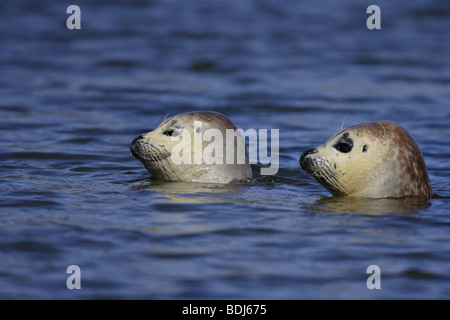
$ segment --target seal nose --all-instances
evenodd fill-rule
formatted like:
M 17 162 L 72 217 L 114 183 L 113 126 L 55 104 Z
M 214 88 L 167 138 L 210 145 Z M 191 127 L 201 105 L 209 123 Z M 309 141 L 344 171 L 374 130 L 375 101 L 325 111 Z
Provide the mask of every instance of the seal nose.
M 133 145 L 137 142 L 143 139 L 143 136 L 141 135 L 133 139 L 133 142 L 132 140 L 131 145 Z
M 304 161 L 306 156 L 317 153 L 319 151 L 315 148 L 311 149 L 310 149 L 304 152 L 301 156 L 299 160 L 300 164 L 302 167 L 303 169 L 304 167 Z
M 136 145 L 137 142 L 143 139 L 143 136 L 141 135 L 137 137 L 133 139 L 133 140 L 129 146 L 131 152 L 134 157 L 137 157 L 137 154 L 135 149 Z

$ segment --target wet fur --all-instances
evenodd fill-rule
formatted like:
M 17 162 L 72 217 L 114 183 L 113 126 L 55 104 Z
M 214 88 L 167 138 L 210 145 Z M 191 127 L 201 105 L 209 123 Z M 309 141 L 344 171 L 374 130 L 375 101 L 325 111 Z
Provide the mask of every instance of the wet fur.
M 375 198 L 390 197 L 415 197 L 430 198 L 433 194 L 422 153 L 414 139 L 398 124 L 388 121 L 376 121 L 357 124 L 344 129 L 335 134 L 328 142 L 308 153 L 304 153 L 300 159 L 300 166 L 333 194 L 340 196 L 351 196 Z M 354 144 L 350 152 L 341 152 L 335 148 L 341 143 L 345 143 L 346 139 Z

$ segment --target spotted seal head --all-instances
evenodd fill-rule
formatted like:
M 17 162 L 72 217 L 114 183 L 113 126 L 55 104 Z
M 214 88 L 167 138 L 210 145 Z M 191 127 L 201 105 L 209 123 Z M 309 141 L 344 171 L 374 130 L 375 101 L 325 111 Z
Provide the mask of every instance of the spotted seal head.
M 344 129 L 335 134 L 330 140 L 321 146 L 305 151 L 301 156 L 299 161 L 302 168 L 312 176 L 334 195 L 374 198 L 383 198 L 414 197 L 431 198 L 433 194 L 422 153 L 414 139 L 399 125 L 390 121 L 375 121 L 359 123 Z
M 173 181 L 216 183 L 227 183 L 253 177 L 244 138 L 230 119 L 220 113 L 208 111 L 198 111 L 179 114 L 165 120 L 154 130 L 141 135 L 135 138 L 130 145 L 130 150 L 134 157 L 143 163 L 146 169 L 154 176 L 162 180 Z M 235 134 L 232 144 L 227 146 L 227 128 Z M 227 156 L 227 152 L 233 152 L 232 162 Z M 238 158 L 239 151 L 243 157 Z

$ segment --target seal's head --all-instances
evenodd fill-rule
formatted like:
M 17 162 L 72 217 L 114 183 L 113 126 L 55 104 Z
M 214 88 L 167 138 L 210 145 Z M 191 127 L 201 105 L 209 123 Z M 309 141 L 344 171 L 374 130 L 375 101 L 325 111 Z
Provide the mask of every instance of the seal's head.
M 344 129 L 337 133 L 325 144 L 316 148 L 308 150 L 300 156 L 300 166 L 311 175 L 334 195 L 341 195 L 372 198 L 395 197 L 406 197 L 410 196 L 428 198 L 432 197 L 433 192 L 429 180 L 424 160 L 418 145 L 405 129 L 393 122 L 387 121 L 376 121 L 357 124 Z
M 226 183 L 252 177 L 252 173 L 245 144 L 245 140 L 230 119 L 219 113 L 207 111 L 182 113 L 165 120 L 154 130 L 136 137 L 130 145 L 130 150 L 134 157 L 143 163 L 147 170 L 159 179 L 171 181 L 205 182 L 210 183 Z M 226 139 L 227 134 L 232 136 L 230 140 Z M 227 153 L 234 152 L 231 157 Z

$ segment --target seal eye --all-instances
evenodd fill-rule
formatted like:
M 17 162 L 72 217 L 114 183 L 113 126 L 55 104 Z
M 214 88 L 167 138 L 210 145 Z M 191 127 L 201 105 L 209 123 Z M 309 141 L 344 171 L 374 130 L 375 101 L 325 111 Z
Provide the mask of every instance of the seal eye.
M 366 152 L 368 149 L 368 145 L 367 144 L 363 146 L 363 148 L 362 152 Z
M 337 150 L 343 153 L 347 153 L 351 151 L 352 149 L 352 145 L 351 145 L 347 143 L 339 143 L 336 147 Z
M 174 131 L 172 128 L 171 130 L 167 130 L 163 132 L 164 135 L 171 136 L 173 135 Z
M 343 153 L 347 153 L 351 151 L 353 147 L 353 140 L 350 138 L 348 133 L 345 133 L 333 146 L 335 149 Z

